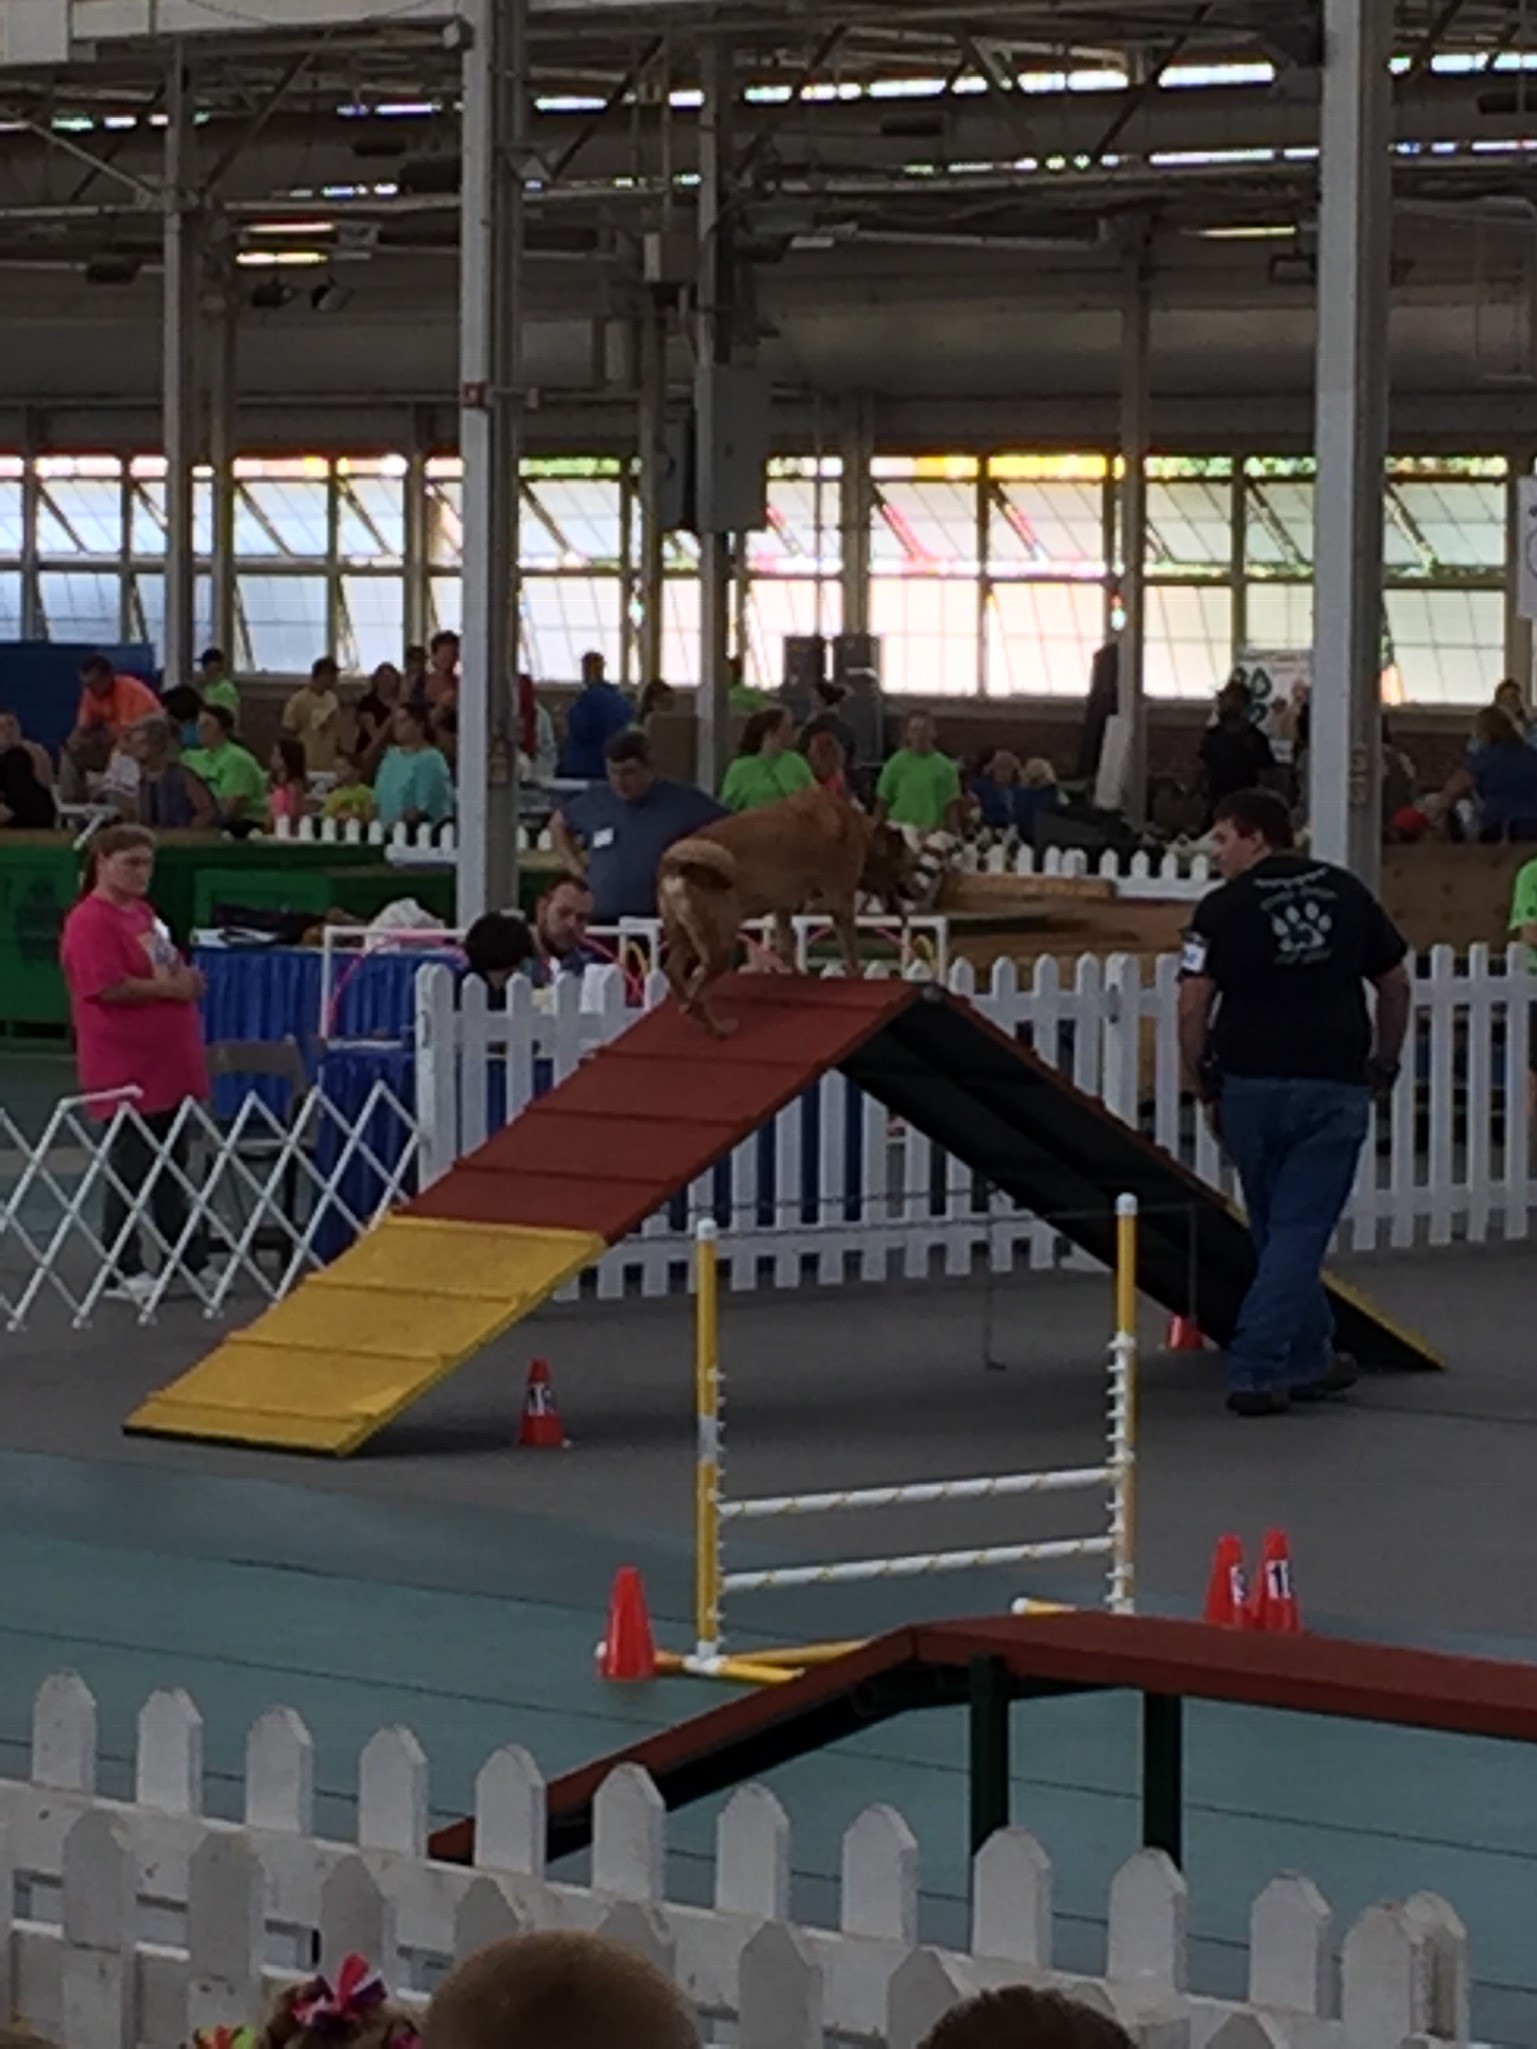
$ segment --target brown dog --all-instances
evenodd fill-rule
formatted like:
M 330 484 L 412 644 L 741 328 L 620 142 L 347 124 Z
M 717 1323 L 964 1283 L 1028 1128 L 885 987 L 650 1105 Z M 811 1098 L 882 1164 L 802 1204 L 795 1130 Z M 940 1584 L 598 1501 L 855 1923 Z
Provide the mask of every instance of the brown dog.
M 909 858 L 901 836 L 879 826 L 846 800 L 817 787 L 775 804 L 725 819 L 672 845 L 663 856 L 658 871 L 658 904 L 666 945 L 666 973 L 679 1002 L 718 1037 L 734 1028 L 715 1014 L 706 995 L 711 983 L 733 970 L 742 924 L 759 917 L 774 917 L 776 953 L 787 968 L 794 966 L 792 916 L 814 907 L 825 909 L 835 929 L 847 973 L 860 974 L 855 918 L 856 900 L 864 892 L 891 899 L 900 887 Z

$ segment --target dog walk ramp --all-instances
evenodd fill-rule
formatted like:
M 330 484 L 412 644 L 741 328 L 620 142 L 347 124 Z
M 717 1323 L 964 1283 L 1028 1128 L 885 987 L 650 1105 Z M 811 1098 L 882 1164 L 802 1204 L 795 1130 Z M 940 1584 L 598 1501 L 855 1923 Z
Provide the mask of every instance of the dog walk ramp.
M 343 1455 L 353 1452 L 474 1353 L 501 1335 L 834 1068 L 1084 1251 L 1112 1259 L 1115 1196 L 1128 1191 L 1141 1203 L 1138 1286 L 1168 1312 L 1194 1317 L 1217 1343 L 1230 1336 L 1253 1266 L 1244 1224 L 1218 1193 L 958 998 L 909 982 L 736 975 L 718 985 L 720 1009 L 737 1030 L 716 1040 L 670 1002 L 645 1015 L 405 1208 L 134 1412 L 129 1431 Z M 1437 1367 L 1438 1356 L 1348 1288 L 1330 1283 L 1342 1344 L 1369 1367 Z

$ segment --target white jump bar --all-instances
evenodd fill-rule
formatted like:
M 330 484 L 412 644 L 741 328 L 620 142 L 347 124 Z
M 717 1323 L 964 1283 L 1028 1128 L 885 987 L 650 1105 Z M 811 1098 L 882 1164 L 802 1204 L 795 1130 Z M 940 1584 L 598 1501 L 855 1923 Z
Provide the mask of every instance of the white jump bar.
M 1083 1491 L 1109 1484 L 1113 1476 L 1109 1466 L 888 1486 L 721 1502 L 719 1520 L 754 1519 L 988 1498 Z
M 916 1577 L 934 1573 L 1007 1565 L 1109 1555 L 1114 1547 L 1109 1537 L 1047 1541 L 963 1551 L 951 1551 L 886 1559 L 864 1560 L 724 1574 L 721 1581 L 722 1592 L 869 1581 L 878 1579 Z

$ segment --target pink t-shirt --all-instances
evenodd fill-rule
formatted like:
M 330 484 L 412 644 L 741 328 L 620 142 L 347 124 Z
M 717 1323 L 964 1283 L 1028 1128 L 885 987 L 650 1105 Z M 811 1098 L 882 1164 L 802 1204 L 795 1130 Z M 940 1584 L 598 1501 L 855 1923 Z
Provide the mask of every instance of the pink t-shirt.
M 94 893 L 79 902 L 64 921 L 60 958 L 70 995 L 80 1086 L 86 1094 L 138 1085 L 135 1107 L 145 1116 L 173 1109 L 188 1097 L 206 1098 L 210 1092 L 198 1005 L 169 999 L 163 1003 L 115 1005 L 102 1002 L 103 993 L 126 980 L 152 976 L 180 965 L 181 956 L 152 907 L 142 900 L 121 907 Z M 91 1113 L 110 1117 L 112 1105 Z
M 284 819 L 297 822 L 305 817 L 307 809 L 307 791 L 304 785 L 295 783 L 272 784 L 269 790 L 269 809 L 272 820 Z

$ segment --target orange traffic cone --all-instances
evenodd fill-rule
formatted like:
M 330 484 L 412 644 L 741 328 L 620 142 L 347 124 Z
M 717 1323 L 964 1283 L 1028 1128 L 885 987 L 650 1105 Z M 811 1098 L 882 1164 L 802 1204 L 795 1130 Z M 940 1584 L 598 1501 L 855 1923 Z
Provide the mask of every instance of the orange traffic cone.
M 653 1633 L 641 1576 L 634 1566 L 619 1568 L 611 1590 L 606 1631 L 598 1650 L 598 1675 L 605 1680 L 621 1682 L 648 1681 L 656 1676 L 656 1657 Z
M 1170 1353 L 1203 1352 L 1206 1348 L 1206 1339 L 1194 1318 L 1181 1315 L 1172 1315 L 1168 1323 L 1164 1350 Z
M 1241 1541 L 1235 1534 L 1221 1536 L 1215 1546 L 1203 1613 L 1203 1621 L 1211 1625 L 1234 1628 L 1246 1626 L 1248 1610 L 1248 1589 Z
M 517 1441 L 520 1448 L 559 1449 L 566 1447 L 567 1441 L 556 1403 L 550 1368 L 547 1359 L 535 1358 L 531 1361 L 526 1387 L 525 1402 Z
M 1296 1635 L 1302 1633 L 1300 1610 L 1296 1595 L 1288 1537 L 1283 1530 L 1271 1530 L 1265 1537 L 1260 1567 L 1250 1607 L 1249 1627 L 1265 1633 Z

